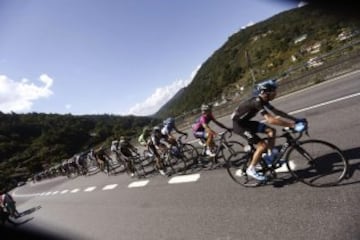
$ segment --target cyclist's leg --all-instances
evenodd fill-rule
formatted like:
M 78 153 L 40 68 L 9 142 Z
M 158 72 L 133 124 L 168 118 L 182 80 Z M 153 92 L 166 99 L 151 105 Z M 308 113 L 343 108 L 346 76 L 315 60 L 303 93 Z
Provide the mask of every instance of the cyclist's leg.
M 156 168 L 157 166 L 158 170 L 162 170 L 164 168 L 163 163 L 161 159 L 160 155 L 157 150 L 155 146 L 153 145 L 155 144 L 149 143 L 148 145 L 150 149 L 153 153 L 155 156 L 155 160 Z
M 215 137 L 213 133 L 209 131 L 205 131 L 205 134 L 206 144 L 211 152 L 213 152 L 213 151 L 215 147 L 214 137 Z
M 268 126 L 264 124 L 260 124 L 259 127 L 260 127 L 259 132 L 261 133 L 265 133 L 268 137 L 267 143 L 268 153 L 271 154 L 271 150 L 273 149 L 275 145 L 276 129 Z
M 263 124 L 255 121 L 243 121 L 241 122 L 233 120 L 233 131 L 237 134 L 243 137 L 247 140 L 249 144 L 257 146 L 256 147 L 256 148 L 246 172 L 248 175 L 256 179 L 261 181 L 265 180 L 265 177 L 260 175 L 256 172 L 255 167 L 257 165 L 261 158 L 261 154 L 267 149 L 267 143 L 259 137 L 256 133 L 259 132 L 264 131 L 266 125 Z
M 132 176 L 135 174 L 135 170 L 134 167 L 133 162 L 130 158 L 132 157 L 131 153 L 127 152 L 122 152 L 124 156 L 124 160 L 126 163 L 129 171 Z

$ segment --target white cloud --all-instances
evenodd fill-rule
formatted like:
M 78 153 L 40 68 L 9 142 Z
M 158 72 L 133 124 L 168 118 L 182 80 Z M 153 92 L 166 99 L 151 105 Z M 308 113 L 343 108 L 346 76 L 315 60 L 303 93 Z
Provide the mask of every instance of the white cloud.
M 72 107 L 72 105 L 70 104 L 66 104 L 65 107 L 67 109 L 71 109 Z
M 299 8 L 304 6 L 308 4 L 308 3 L 304 1 L 300 1 L 298 5 Z
M 251 26 L 255 24 L 253 21 L 250 21 L 249 23 L 244 26 L 241 27 L 241 29 L 246 29 L 246 28 Z
M 34 101 L 42 98 L 46 98 L 52 95 L 53 93 L 50 88 L 52 87 L 53 83 L 53 79 L 46 74 L 42 74 L 38 80 L 46 85 L 40 86 L 36 85 L 25 78 L 20 81 L 15 81 L 11 79 L 4 75 L 0 75 L 0 111 L 5 112 L 23 112 L 30 111 Z
M 156 89 L 154 93 L 143 102 L 141 103 L 137 103 L 135 106 L 131 107 L 128 114 L 139 115 L 140 115 L 144 116 L 153 114 L 157 111 L 167 102 L 182 88 L 186 87 L 193 79 L 200 67 L 199 65 L 191 74 L 190 78 L 186 80 L 177 80 L 175 81 L 171 84 L 167 86 L 161 87 Z

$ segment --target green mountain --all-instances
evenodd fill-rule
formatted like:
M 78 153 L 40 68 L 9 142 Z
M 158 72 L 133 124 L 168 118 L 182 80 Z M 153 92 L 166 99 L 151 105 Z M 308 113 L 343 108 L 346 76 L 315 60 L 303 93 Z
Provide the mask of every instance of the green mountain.
M 191 83 L 181 91 L 158 111 L 155 116 L 162 118 L 169 116 L 177 116 L 192 109 L 196 109 L 204 102 L 212 102 L 234 92 L 239 91 L 241 87 L 247 89 L 253 85 L 253 78 L 250 70 L 250 66 L 256 81 L 278 76 L 297 64 L 304 64 L 312 57 L 326 53 L 344 44 L 338 38 L 341 33 L 353 32 L 359 28 L 359 19 L 346 18 L 341 14 L 334 14 L 333 9 L 324 10 L 316 6 L 308 5 L 303 7 L 283 12 L 259 23 L 241 30 L 229 37 L 225 43 L 218 49 L 204 62 Z M 314 55 L 310 47 L 316 48 L 316 44 L 320 44 L 319 52 Z

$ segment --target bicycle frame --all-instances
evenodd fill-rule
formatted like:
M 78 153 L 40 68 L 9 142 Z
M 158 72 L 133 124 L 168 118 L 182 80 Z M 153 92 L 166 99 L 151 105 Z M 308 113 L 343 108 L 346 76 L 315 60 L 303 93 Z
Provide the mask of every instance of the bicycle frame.
M 265 162 L 263 158 L 262 157 L 260 163 L 262 167 L 264 172 L 269 171 L 273 171 L 276 169 L 281 168 L 284 163 L 288 161 L 287 157 L 286 156 L 287 151 L 292 147 L 298 145 L 298 142 L 301 137 L 302 139 L 303 133 L 298 133 L 297 137 L 292 136 L 291 133 L 297 133 L 295 132 L 289 128 L 283 128 L 284 133 L 281 135 L 274 137 L 277 139 L 281 138 L 285 138 L 287 140 L 282 144 L 280 145 L 280 149 L 278 154 L 274 160 L 272 161 L 271 166 L 268 166 Z M 256 149 L 257 148 L 253 145 L 249 145 L 251 146 L 251 150 L 248 157 L 252 158 L 253 155 Z M 311 158 L 305 151 L 300 148 L 298 150 L 302 151 L 311 161 Z M 269 138 L 263 138 L 266 140 Z M 283 163 L 282 160 L 286 160 Z M 306 133 L 308 135 L 307 130 Z

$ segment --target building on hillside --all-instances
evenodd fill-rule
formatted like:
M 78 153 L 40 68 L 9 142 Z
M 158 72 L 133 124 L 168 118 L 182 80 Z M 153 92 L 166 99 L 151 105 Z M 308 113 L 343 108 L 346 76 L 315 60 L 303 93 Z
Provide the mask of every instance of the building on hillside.
M 306 40 L 307 36 L 307 34 L 304 34 L 300 36 L 295 39 L 294 40 L 294 44 L 300 43 L 301 42 L 305 40 Z

